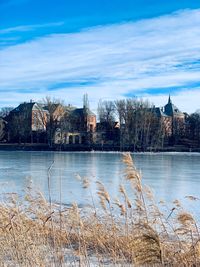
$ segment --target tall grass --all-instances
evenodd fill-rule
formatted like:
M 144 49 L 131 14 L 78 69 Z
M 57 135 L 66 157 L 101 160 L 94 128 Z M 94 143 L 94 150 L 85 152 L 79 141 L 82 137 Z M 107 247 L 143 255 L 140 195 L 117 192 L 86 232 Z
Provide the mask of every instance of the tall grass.
M 141 174 L 137 170 L 129 153 L 123 155 L 123 161 L 125 165 L 125 178 L 132 188 L 132 195 L 128 195 L 124 186 L 120 185 L 119 189 L 120 199 L 112 199 L 103 184 L 98 181 L 98 194 L 101 206 L 96 207 L 88 179 L 81 179 L 83 189 L 89 190 L 91 198 L 91 208 L 78 208 L 76 202 L 69 207 L 53 204 L 50 197 L 48 202 L 41 193 L 34 190 L 30 187 L 27 188 L 25 196 L 21 198 L 16 194 L 7 194 L 0 206 L 0 266 L 92 266 L 200 266 L 200 238 L 199 227 L 193 216 L 184 210 L 178 201 L 174 201 L 174 208 L 167 212 L 163 212 L 165 204 L 161 203 L 157 205 L 151 190 L 143 185 Z M 188 196 L 193 201 L 197 201 L 196 197 Z

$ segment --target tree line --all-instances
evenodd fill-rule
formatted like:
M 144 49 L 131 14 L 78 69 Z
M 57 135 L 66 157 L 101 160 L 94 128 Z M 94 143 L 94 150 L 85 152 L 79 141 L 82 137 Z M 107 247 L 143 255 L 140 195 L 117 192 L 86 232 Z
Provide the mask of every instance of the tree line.
M 199 147 L 200 141 L 200 113 L 196 112 L 189 115 L 185 113 L 184 121 L 180 121 L 175 118 L 166 118 L 158 115 L 156 112 L 155 106 L 148 101 L 135 98 L 124 99 L 111 101 L 99 101 L 97 111 L 97 122 L 96 132 L 103 132 L 102 137 L 97 142 L 108 143 L 112 146 L 118 146 L 120 150 L 128 149 L 135 151 L 145 151 L 151 148 L 156 149 L 162 148 L 166 146 L 183 145 L 190 147 Z M 68 131 L 79 131 L 83 130 L 83 124 L 80 130 L 80 123 L 84 124 L 84 120 L 77 120 L 77 118 L 72 115 L 71 110 L 74 110 L 70 105 L 66 106 L 63 101 L 52 99 L 47 97 L 40 102 L 48 111 L 48 119 L 44 112 L 38 112 L 36 120 L 40 124 L 41 128 L 40 137 L 45 127 L 45 134 L 43 140 L 45 142 L 52 146 L 56 130 L 59 129 L 63 132 Z M 25 125 L 23 121 L 27 118 L 16 117 L 12 129 L 13 135 L 25 140 L 25 137 L 30 129 L 29 125 Z M 4 118 L 8 117 L 13 108 L 5 107 L 0 109 L 0 116 Z M 62 108 L 55 113 L 54 105 L 59 103 Z M 90 142 L 95 142 L 94 139 L 90 138 Z M 30 138 L 33 138 L 32 134 L 33 133 L 29 133 Z M 31 142 L 34 140 L 28 140 Z
M 200 113 L 196 112 L 189 115 L 185 112 L 183 121 L 175 117 L 162 117 L 157 114 L 155 106 L 148 101 L 141 100 L 134 98 L 130 99 L 125 99 L 113 101 L 99 101 L 98 108 L 98 118 L 100 122 L 107 125 L 107 129 L 113 131 L 114 121 L 117 119 L 120 125 L 120 132 L 119 143 L 121 148 L 128 146 L 131 150 L 136 151 L 140 150 L 145 151 L 150 148 L 155 149 L 163 148 L 165 146 L 183 145 L 190 147 L 200 147 Z

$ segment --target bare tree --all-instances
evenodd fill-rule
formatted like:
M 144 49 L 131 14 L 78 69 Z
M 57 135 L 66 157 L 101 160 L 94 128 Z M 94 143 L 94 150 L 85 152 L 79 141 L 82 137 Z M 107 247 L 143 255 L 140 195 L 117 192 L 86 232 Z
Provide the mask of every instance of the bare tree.
M 100 122 L 105 122 L 109 124 L 112 124 L 115 120 L 115 105 L 113 101 L 102 101 L 100 100 L 98 104 L 98 117 Z
M 104 137 L 102 141 L 108 141 L 113 143 L 117 143 L 117 136 L 118 134 L 115 128 L 116 114 L 116 110 L 115 103 L 112 101 L 102 101 L 100 100 L 98 104 L 98 113 L 99 125 L 98 129 L 101 131 L 103 131 L 103 135 Z
M 155 134 L 161 133 L 161 124 L 157 122 L 159 121 L 155 114 L 153 112 L 153 106 L 147 101 L 140 100 L 134 98 L 130 99 L 119 100 L 115 102 L 117 112 L 120 123 L 120 145 L 122 150 L 126 148 L 134 150 L 146 150 L 150 146 L 154 144 L 159 141 L 155 139 Z
M 49 97 L 50 96 L 46 96 L 42 101 L 42 105 L 44 110 L 45 108 L 48 112 L 48 119 L 45 121 L 47 134 L 47 138 L 49 146 L 52 147 L 54 140 L 55 133 L 58 128 L 61 128 L 61 123 L 63 123 L 63 121 L 62 119 L 65 113 L 64 103 L 62 100 Z
M 30 141 L 28 140 L 31 135 L 31 131 L 32 131 L 31 127 L 30 114 L 27 112 L 23 112 L 25 113 L 15 113 L 11 115 L 9 121 L 8 125 L 8 129 L 11 140 L 11 141 L 15 142 L 24 143 Z
M 6 132 L 6 123 L 1 117 L 0 120 L 0 141 L 4 141 L 5 140 Z
M 15 108 L 11 107 L 2 107 L 0 110 L 0 117 L 4 117 L 3 118 L 9 115 L 10 111 L 11 111 Z
M 198 112 L 196 112 L 192 114 L 188 117 L 188 125 L 187 127 L 189 128 L 188 133 L 188 138 L 192 140 L 194 140 L 200 142 L 200 113 Z

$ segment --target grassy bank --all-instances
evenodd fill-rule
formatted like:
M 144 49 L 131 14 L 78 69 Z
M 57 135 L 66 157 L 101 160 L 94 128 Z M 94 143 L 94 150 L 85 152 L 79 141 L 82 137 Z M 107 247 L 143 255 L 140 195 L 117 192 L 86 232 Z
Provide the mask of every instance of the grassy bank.
M 97 266 L 200 266 L 200 239 L 199 226 L 191 214 L 183 210 L 180 203 L 175 199 L 172 210 L 168 210 L 166 204 L 162 202 L 157 204 L 150 189 L 142 184 L 141 174 L 136 169 L 129 153 L 123 155 L 125 167 L 124 175 L 132 190 L 132 195 L 127 195 L 125 187 L 121 185 L 119 189 L 120 195 L 119 199 L 112 199 L 103 184 L 97 181 L 100 207 L 95 205 L 91 194 L 91 205 L 80 209 L 75 202 L 69 207 L 53 204 L 49 193 L 48 202 L 41 193 L 34 190 L 30 187 L 27 188 L 25 196 L 21 199 L 16 193 L 4 195 L 4 199 L 0 205 L 0 266 Z M 91 192 L 89 180 L 80 178 L 81 186 Z M 199 201 L 194 196 L 187 196 L 192 201 Z

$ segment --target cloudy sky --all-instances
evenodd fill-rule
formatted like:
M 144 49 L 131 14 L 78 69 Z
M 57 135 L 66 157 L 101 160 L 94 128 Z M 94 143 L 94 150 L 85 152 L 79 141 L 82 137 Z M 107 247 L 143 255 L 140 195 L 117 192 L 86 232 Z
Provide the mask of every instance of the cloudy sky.
M 147 98 L 159 106 L 165 104 L 170 93 L 174 103 L 183 111 L 190 113 L 200 108 L 200 4 L 199 0 L 97 0 L 0 0 L 0 106 L 14 106 L 22 102 L 32 99 L 36 101 L 48 95 L 54 97 L 64 99 L 66 103 L 81 106 L 83 93 L 88 93 L 91 107 L 94 111 L 99 99 L 108 100 L 130 97 Z

